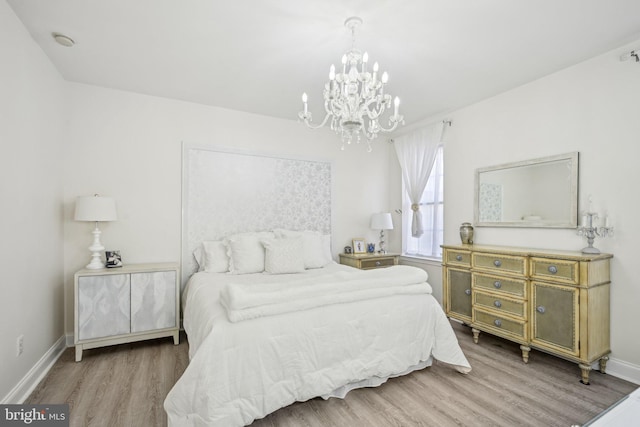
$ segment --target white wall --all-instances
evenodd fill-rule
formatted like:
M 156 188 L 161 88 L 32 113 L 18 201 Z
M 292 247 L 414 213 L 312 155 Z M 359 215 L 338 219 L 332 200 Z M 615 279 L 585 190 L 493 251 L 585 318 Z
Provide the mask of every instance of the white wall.
M 363 237 L 370 241 L 377 241 L 377 231 L 368 229 L 371 213 L 383 211 L 387 207 L 389 190 L 387 182 L 389 146 L 385 143 L 375 143 L 373 153 L 366 153 L 366 146 L 350 146 L 341 152 L 339 137 L 327 129 L 311 131 L 296 121 L 277 119 L 195 104 L 78 84 L 69 84 L 70 122 L 64 149 L 65 250 L 66 334 L 73 334 L 73 273 L 88 263 L 92 224 L 73 222 L 74 201 L 77 196 L 97 193 L 114 197 L 117 203 L 119 219 L 115 222 L 102 224 L 102 241 L 107 249 L 120 249 L 124 263 L 180 261 L 181 193 L 181 141 L 273 154 L 333 160 L 334 172 L 334 206 L 333 245 L 335 255 L 355 237 Z M 292 118 L 296 115 L 297 100 L 292 100 Z
M 0 197 L 2 201 L 0 212 L 0 256 L 3 278 L 0 284 L 0 402 L 13 403 L 15 387 L 19 382 L 63 334 L 63 292 L 62 193 L 62 136 L 65 104 L 63 80 L 5 1 L 0 1 L 0 170 Z M 18 335 L 24 335 L 24 353 L 16 357 L 16 343 Z
M 586 208 L 587 195 L 592 195 L 594 209 L 611 216 L 615 230 L 614 238 L 596 239 L 595 246 L 614 255 L 612 262 L 611 313 L 612 359 L 632 365 L 637 375 L 640 365 L 640 342 L 637 338 L 637 314 L 640 297 L 640 280 L 634 266 L 638 265 L 638 246 L 640 231 L 636 224 L 640 205 L 638 194 L 640 146 L 640 63 L 619 61 L 620 54 L 640 46 L 639 41 L 484 101 L 446 115 L 453 123 L 445 138 L 445 243 L 456 244 L 460 242 L 458 229 L 461 223 L 473 219 L 474 170 L 480 167 L 576 151 L 580 152 L 579 192 L 581 211 Z M 474 243 L 579 250 L 586 245 L 585 239 L 576 235 L 575 230 L 496 228 L 476 228 Z M 395 191 L 399 181 L 397 175 L 390 187 Z

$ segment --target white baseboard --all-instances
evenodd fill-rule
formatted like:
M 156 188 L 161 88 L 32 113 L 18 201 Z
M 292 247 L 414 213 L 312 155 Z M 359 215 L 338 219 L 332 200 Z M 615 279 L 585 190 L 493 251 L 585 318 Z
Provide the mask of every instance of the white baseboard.
M 66 342 L 66 338 L 63 334 L 55 343 L 29 371 L 13 389 L 2 399 L 1 404 L 22 404 L 29 396 L 35 388 L 44 377 L 59 358 L 67 347 Z
M 606 366 L 606 373 L 613 376 L 617 377 L 636 384 L 640 385 L 640 366 L 614 358 L 610 358 Z

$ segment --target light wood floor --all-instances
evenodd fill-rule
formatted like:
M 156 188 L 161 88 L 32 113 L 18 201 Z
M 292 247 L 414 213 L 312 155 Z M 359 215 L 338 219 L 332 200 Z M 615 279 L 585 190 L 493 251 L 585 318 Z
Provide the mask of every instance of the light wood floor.
M 470 330 L 464 326 L 453 323 L 461 346 L 473 368 L 471 374 L 463 375 L 437 361 L 432 367 L 392 380 L 377 388 L 354 390 L 344 399 L 316 399 L 291 405 L 255 422 L 252 426 L 342 426 L 439 426 L 569 426 L 584 423 L 639 386 L 596 371 L 591 372 L 591 386 L 581 385 L 578 365 L 532 350 L 529 364 L 523 364 L 518 345 L 482 333 L 479 345 L 473 343 Z M 71 426 L 165 426 L 167 421 L 162 405 L 165 396 L 188 364 L 188 345 L 183 337 L 180 346 L 173 346 L 171 339 L 163 339 L 85 351 L 82 363 L 75 363 L 73 349 L 67 349 L 48 375 L 32 394 L 26 403 L 39 404 L 70 403 Z

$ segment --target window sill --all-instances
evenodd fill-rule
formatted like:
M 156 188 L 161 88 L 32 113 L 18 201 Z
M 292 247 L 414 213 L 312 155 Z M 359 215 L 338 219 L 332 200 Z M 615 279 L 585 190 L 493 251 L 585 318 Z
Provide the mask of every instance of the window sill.
M 427 264 L 436 265 L 440 266 L 442 263 L 442 258 L 429 257 L 414 255 L 404 254 L 400 256 L 400 258 L 410 262 L 424 263 Z

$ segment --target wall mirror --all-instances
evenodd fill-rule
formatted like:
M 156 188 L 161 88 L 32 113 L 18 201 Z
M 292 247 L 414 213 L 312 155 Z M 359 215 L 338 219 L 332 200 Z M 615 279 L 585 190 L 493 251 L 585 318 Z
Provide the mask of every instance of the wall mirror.
M 478 226 L 511 227 L 577 228 L 578 206 L 578 152 L 476 169 L 475 180 L 474 224 Z

